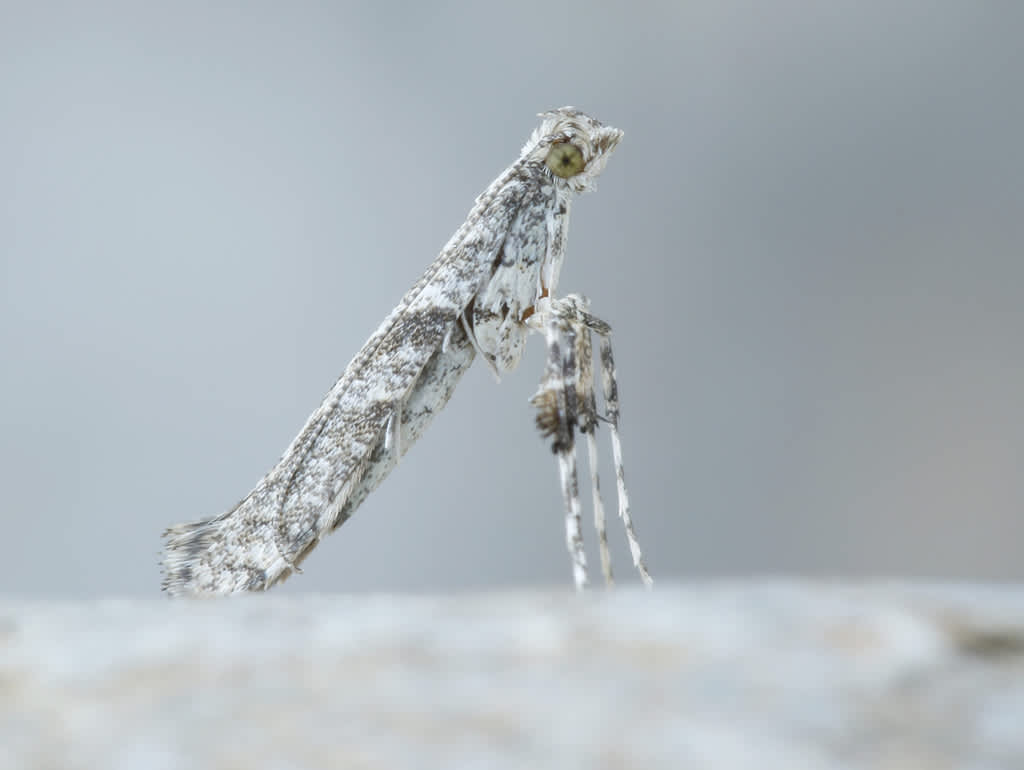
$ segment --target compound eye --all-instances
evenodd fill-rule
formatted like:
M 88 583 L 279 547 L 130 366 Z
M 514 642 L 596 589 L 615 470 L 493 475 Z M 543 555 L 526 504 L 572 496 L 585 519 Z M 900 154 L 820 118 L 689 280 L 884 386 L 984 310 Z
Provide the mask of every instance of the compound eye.
M 585 165 L 583 155 L 580 149 L 568 141 L 562 141 L 552 145 L 545 160 L 547 166 L 556 175 L 563 178 L 568 178 L 576 175 L 583 171 Z

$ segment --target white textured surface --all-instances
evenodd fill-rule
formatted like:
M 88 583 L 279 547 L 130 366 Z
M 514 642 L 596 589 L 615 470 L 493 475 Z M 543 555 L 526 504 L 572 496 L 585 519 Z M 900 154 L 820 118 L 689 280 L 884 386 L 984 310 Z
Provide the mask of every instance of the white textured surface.
M 302 767 L 587 768 L 971 768 L 977 770 L 1024 768 L 1024 587 L 732 583 L 591 594 L 548 593 L 372 598 L 259 596 L 203 602 L 0 603 L 0 768 L 298 768 Z

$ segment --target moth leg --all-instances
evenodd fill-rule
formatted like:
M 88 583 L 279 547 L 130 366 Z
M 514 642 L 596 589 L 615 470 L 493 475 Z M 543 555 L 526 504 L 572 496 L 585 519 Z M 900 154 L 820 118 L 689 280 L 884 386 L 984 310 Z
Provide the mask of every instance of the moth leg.
M 600 354 L 603 393 L 606 413 L 604 419 L 609 424 L 617 486 L 619 517 L 623 522 L 634 565 L 645 585 L 649 587 L 654 583 L 645 564 L 632 521 L 628 493 L 626 487 L 619 426 L 619 401 L 615 367 L 610 338 L 612 330 L 607 323 L 587 312 L 588 301 L 579 295 L 569 294 L 565 298 L 551 302 L 551 314 L 560 318 L 567 324 L 585 328 L 600 336 Z
M 601 335 L 600 354 L 603 392 L 607 419 L 611 439 L 619 505 L 619 516 L 624 525 L 634 565 L 645 585 L 650 588 L 653 581 L 644 562 L 631 517 L 629 500 L 626 487 L 619 426 L 619 403 L 615 367 L 610 338 L 610 334 Z
M 575 444 L 577 401 L 576 376 L 576 332 L 553 316 L 545 320 L 544 328 L 548 349 L 547 365 L 540 387 L 532 402 L 537 408 L 536 423 L 543 436 L 552 438 L 552 450 L 557 456 L 562 492 L 566 510 L 566 541 L 573 569 L 574 582 L 577 590 L 582 590 L 588 583 L 585 552 L 583 546 Z M 560 337 L 563 332 L 567 336 L 564 351 Z
M 601 494 L 598 467 L 598 450 L 596 436 L 596 429 L 598 421 L 594 383 L 592 336 L 590 328 L 584 326 L 578 331 L 576 346 L 577 372 L 576 382 L 578 410 L 577 422 L 580 432 L 586 437 L 588 453 L 588 465 L 590 470 L 595 529 L 597 534 L 602 570 L 606 585 L 611 586 L 614 582 L 607 536 L 605 511 Z

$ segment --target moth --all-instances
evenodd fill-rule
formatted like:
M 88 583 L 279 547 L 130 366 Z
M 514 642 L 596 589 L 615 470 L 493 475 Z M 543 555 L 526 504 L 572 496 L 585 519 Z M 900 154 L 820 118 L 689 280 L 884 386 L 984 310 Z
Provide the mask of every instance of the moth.
M 355 356 L 280 459 L 248 495 L 229 511 L 200 521 L 172 526 L 164 532 L 163 589 L 172 595 L 219 595 L 268 589 L 295 572 L 321 539 L 345 522 L 394 467 L 447 402 L 459 380 L 478 354 L 498 376 L 518 366 L 529 333 L 542 332 L 548 344 L 548 363 L 534 402 L 538 428 L 551 440 L 558 462 L 566 511 L 566 537 L 578 589 L 587 583 L 575 454 L 575 433 L 587 436 L 595 512 L 604 576 L 612 582 L 597 470 L 596 426 L 605 421 L 611 432 L 619 505 L 635 565 L 646 584 L 651 582 L 633 531 L 623 473 L 618 428 L 618 398 L 608 325 L 589 314 L 587 301 L 579 295 L 555 296 L 565 250 L 571 200 L 592 188 L 623 134 L 570 106 L 540 114 L 541 121 L 514 162 L 478 197 L 467 218 L 432 263 Z M 599 336 L 605 415 L 597 412 L 593 371 L 592 334 Z

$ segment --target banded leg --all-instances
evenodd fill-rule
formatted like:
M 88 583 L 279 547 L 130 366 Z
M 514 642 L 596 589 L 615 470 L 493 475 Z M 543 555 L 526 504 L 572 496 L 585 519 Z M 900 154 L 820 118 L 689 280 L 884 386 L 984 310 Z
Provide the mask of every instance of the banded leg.
M 575 443 L 577 396 L 575 373 L 576 365 L 575 330 L 562 328 L 553 317 L 544 326 L 548 350 L 547 366 L 539 390 L 532 400 L 537 409 L 536 423 L 543 436 L 552 439 L 552 451 L 557 455 L 562 490 L 566 511 L 566 541 L 572 564 L 576 590 L 582 590 L 588 583 L 585 552 L 583 547 Z M 564 330 L 567 338 L 564 353 L 560 336 Z
M 624 526 L 634 565 L 645 585 L 650 588 L 653 581 L 646 567 L 634 528 L 626 486 L 619 428 L 619 399 L 608 324 L 589 313 L 587 300 L 577 295 L 567 295 L 564 299 L 546 302 L 534 324 L 542 326 L 548 341 L 549 355 L 545 376 L 534 402 L 538 407 L 537 423 L 543 435 L 554 437 L 553 449 L 559 456 L 559 466 L 569 516 L 575 512 L 578 530 L 579 506 L 573 430 L 578 427 L 587 436 L 595 512 L 595 523 L 601 548 L 602 565 L 607 583 L 612 583 L 603 508 L 599 487 L 596 439 L 594 433 L 597 420 L 594 392 L 591 331 L 599 336 L 602 386 L 606 412 L 602 419 L 609 424 L 617 486 L 618 512 Z M 575 349 L 574 355 L 563 354 L 560 348 L 563 335 L 567 346 Z
M 653 581 L 645 565 L 632 521 L 627 491 L 625 483 L 619 427 L 619 403 L 614 361 L 609 333 L 601 336 L 600 351 L 603 390 L 607 420 L 611 437 L 619 507 L 618 514 L 624 525 L 634 565 L 645 585 L 651 588 Z
M 603 575 L 607 586 L 612 586 L 614 582 L 607 536 L 605 509 L 601 495 L 598 465 L 598 449 L 596 435 L 596 429 L 598 422 L 594 382 L 592 336 L 591 329 L 583 326 L 577 334 L 576 355 L 578 373 L 576 379 L 578 411 L 577 422 L 580 432 L 586 437 L 588 453 L 588 462 L 591 478 L 592 500 L 595 528 L 597 536 Z

